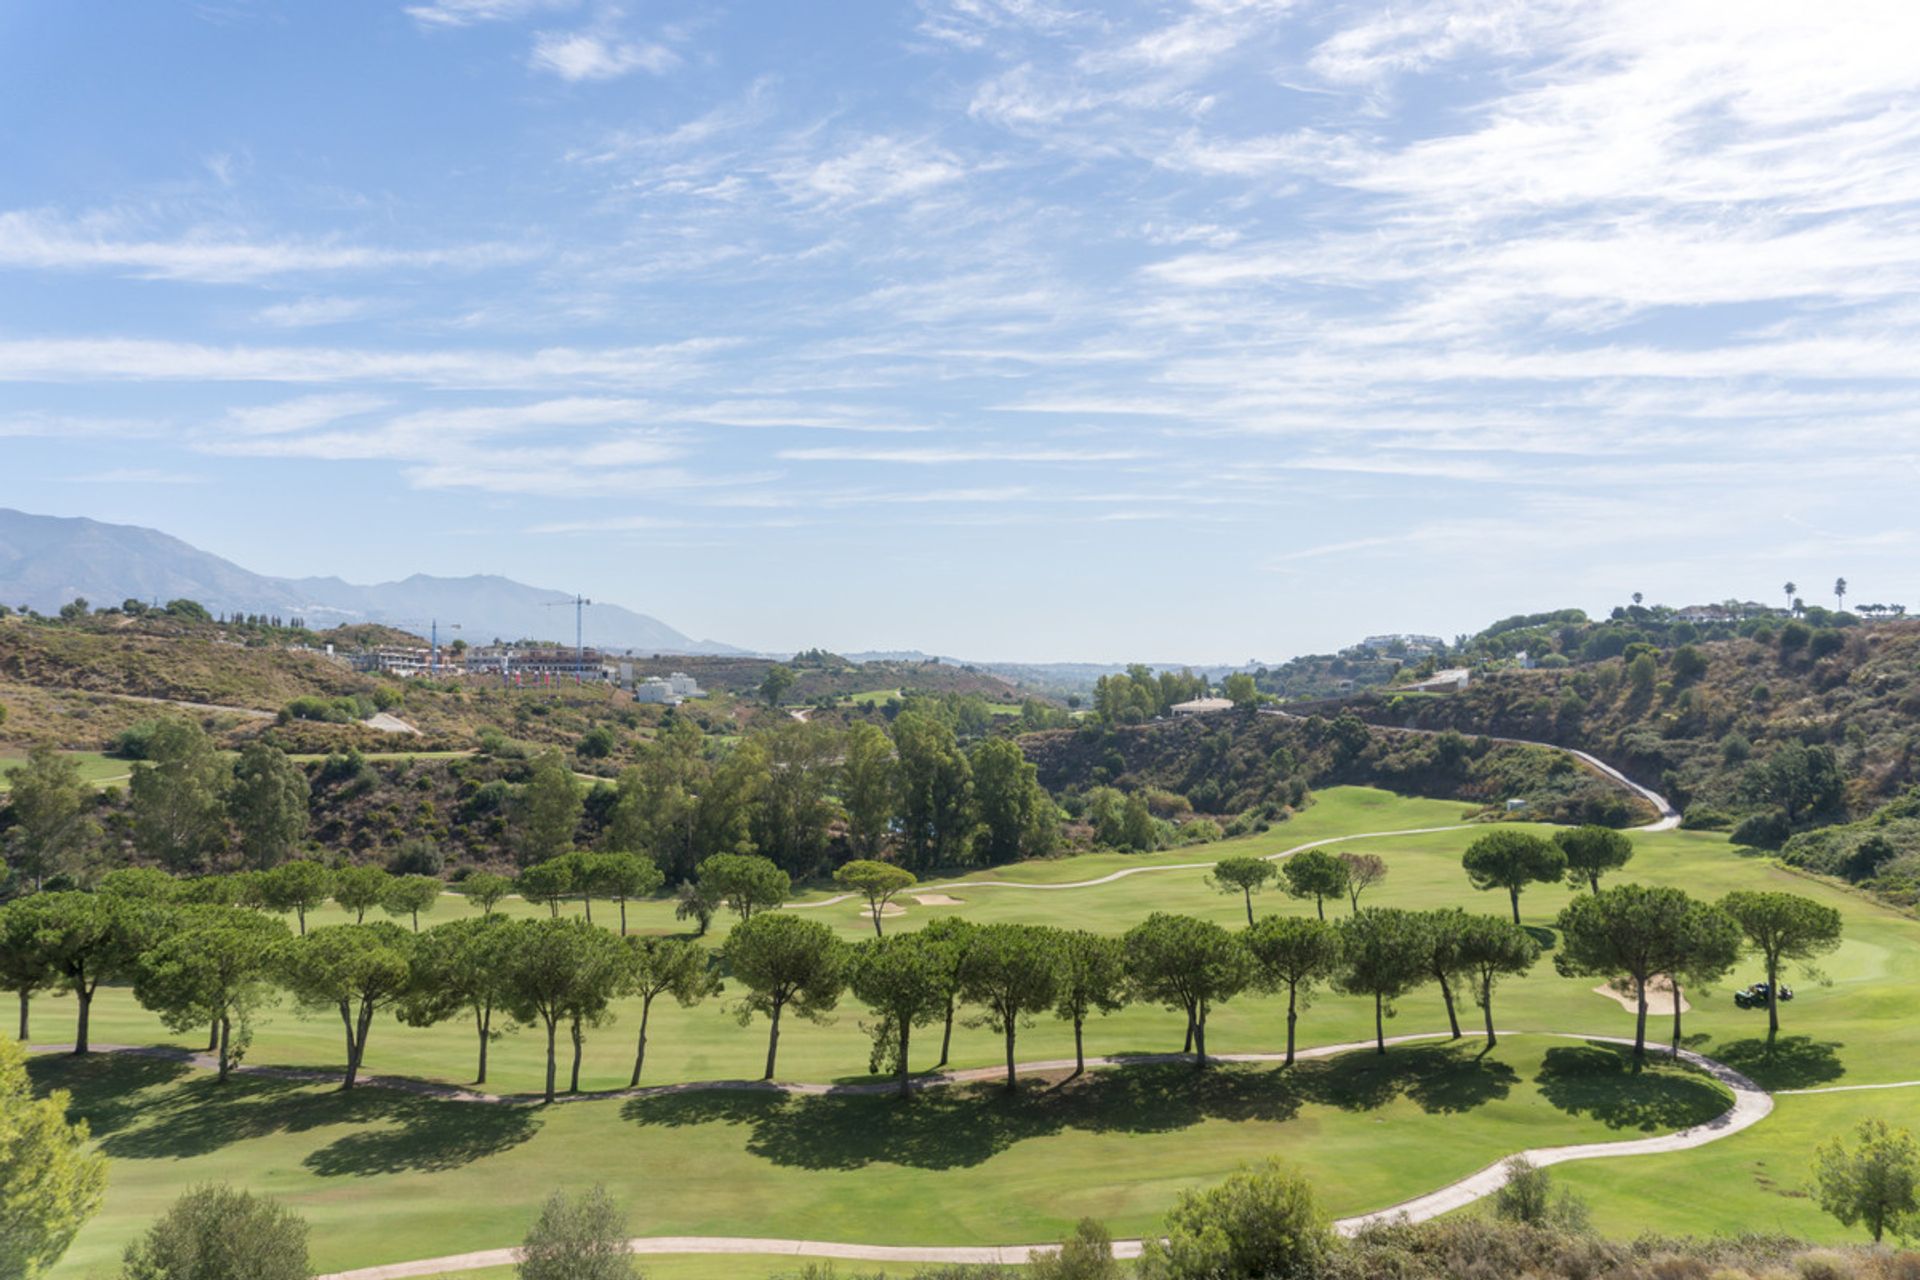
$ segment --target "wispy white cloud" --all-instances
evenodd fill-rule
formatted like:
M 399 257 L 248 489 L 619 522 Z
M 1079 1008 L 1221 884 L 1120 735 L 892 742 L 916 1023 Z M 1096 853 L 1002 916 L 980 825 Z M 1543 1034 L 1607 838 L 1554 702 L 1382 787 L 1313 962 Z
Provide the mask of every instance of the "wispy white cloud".
M 981 463 L 1094 463 L 1135 460 L 1146 456 L 1140 451 L 1128 449 L 1061 449 L 1012 446 L 928 446 L 907 448 L 813 447 L 781 449 L 776 456 L 789 461 L 879 463 L 930 466 Z
M 161 238 L 143 236 L 122 217 L 97 215 L 75 219 L 39 209 L 0 212 L 0 268 L 47 270 L 117 269 L 145 278 L 225 283 L 245 282 L 286 275 L 416 269 L 471 271 L 527 262 L 543 251 L 530 246 L 493 243 L 411 249 L 294 239 L 254 239 L 219 230 L 192 230 L 180 235 Z
M 670 48 L 657 42 L 624 39 L 594 32 L 543 32 L 536 40 L 530 56 L 531 64 L 537 69 L 550 72 L 572 82 L 612 80 L 638 70 L 660 75 L 677 68 L 683 59 Z
M 936 430 L 930 425 L 899 422 L 868 409 L 839 404 L 773 400 L 724 400 L 708 403 L 658 407 L 657 416 L 662 421 L 679 421 L 764 430 L 794 429 L 879 434 L 920 434 Z
M 1335 32 L 1315 48 L 1308 64 L 1314 73 L 1332 82 L 1376 87 L 1394 76 L 1423 72 L 1470 51 L 1492 51 L 1524 56 L 1544 42 L 1543 33 L 1556 29 L 1564 32 L 1588 6 L 1550 0 L 1457 0 L 1449 5 L 1418 4 L 1381 10 Z
M 1080 10 L 1039 0 L 920 0 L 922 34 L 970 50 L 980 50 L 1010 32 L 1056 36 L 1097 19 L 1097 9 Z
M 90 326 L 53 307 L 0 338 L 10 438 L 141 441 L 124 466 L 170 468 L 159 441 L 317 475 L 332 458 L 486 504 L 509 531 L 632 533 L 735 546 L 752 523 L 781 528 L 812 557 L 946 529 L 956 575 L 1008 572 L 1001 525 L 1048 549 L 1178 547 L 1200 582 L 1243 558 L 1292 576 L 1288 617 L 1249 605 L 1279 635 L 1298 617 L 1349 617 L 1328 592 L 1374 573 L 1395 610 L 1479 610 L 1430 587 L 1464 564 L 1491 593 L 1639 565 L 1691 582 L 1747 564 L 1751 547 L 1831 546 L 1859 570 L 1889 550 L 1898 487 L 1920 476 L 1920 303 L 1920 10 L 1879 0 L 1836 14 L 1778 0 L 1651 8 L 1632 0 L 1419 0 L 1398 4 L 924 0 L 902 25 L 776 29 L 745 14 L 508 0 L 410 0 L 423 56 L 451 58 L 513 170 L 451 164 L 384 190 L 350 191 L 314 172 L 276 218 L 266 188 L 299 164 L 261 148 L 88 215 L 62 212 L 58 187 L 17 198 L 0 262 L 22 280 L 135 303 Z M 277 287 L 150 319 L 175 279 Z M 435 257 L 498 242 L 536 255 L 499 265 Z M 221 155 L 226 139 L 192 139 L 187 156 Z M 1671 561 L 1677 537 L 1711 570 Z M 423 246 L 407 228 L 450 228 Z
M 789 170 L 782 179 L 794 194 L 844 205 L 858 206 L 917 196 L 960 180 L 967 172 L 959 160 L 943 148 L 928 141 L 885 136 L 865 137 L 835 154 Z
M 211 477 L 205 474 L 156 468 L 126 467 L 64 477 L 68 483 L 87 485 L 116 485 L 177 486 L 206 484 L 211 482 Z
M 310 296 L 284 302 L 271 304 L 256 311 L 253 317 L 261 323 L 277 328 L 300 328 L 344 324 L 365 318 L 380 309 L 381 304 L 371 299 L 336 296 Z
M 0 415 L 0 438 L 87 440 L 133 439 L 168 435 L 173 429 L 172 424 L 147 418 L 89 416 L 41 411 L 22 411 Z
M 228 410 L 221 430 L 244 436 L 272 436 L 307 431 L 345 419 L 372 413 L 388 407 L 392 402 L 384 397 L 351 392 L 312 395 L 261 405 L 236 406 Z
M 521 19 L 541 12 L 574 8 L 578 0 L 434 0 L 430 3 L 406 6 L 406 12 L 424 27 L 455 28 L 490 22 Z
M 366 382 L 473 388 L 534 388 L 586 383 L 624 387 L 681 383 L 729 342 L 719 339 L 694 339 L 648 347 L 582 349 L 556 348 L 529 351 L 461 349 L 403 351 L 368 348 L 300 346 L 223 346 L 162 340 L 105 338 L 0 340 L 0 381 L 88 382 L 105 380 L 294 383 Z
M 592 519 L 549 522 L 528 526 L 523 532 L 535 535 L 556 535 L 601 534 L 683 528 L 687 523 L 680 520 L 648 515 L 619 515 Z
M 619 130 L 597 141 L 594 145 L 570 151 L 567 158 L 580 162 L 603 163 L 625 155 L 682 155 L 711 146 L 743 130 L 763 124 L 773 115 L 773 78 L 764 75 L 753 81 L 737 99 L 722 103 L 682 123 L 664 129 Z

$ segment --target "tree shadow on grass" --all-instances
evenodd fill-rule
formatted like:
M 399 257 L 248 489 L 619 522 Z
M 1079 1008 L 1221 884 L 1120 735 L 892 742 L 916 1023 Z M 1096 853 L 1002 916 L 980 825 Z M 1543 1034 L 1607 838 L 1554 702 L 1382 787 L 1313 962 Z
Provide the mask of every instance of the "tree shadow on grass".
M 1201 1071 L 1186 1063 L 1159 1063 L 1099 1072 L 1067 1083 L 1052 1098 L 1041 1098 L 1065 1126 L 1103 1132 L 1151 1133 L 1172 1132 L 1206 1121 L 1283 1123 L 1295 1117 L 1306 1097 L 1298 1076 L 1273 1068 L 1215 1064 Z
M 143 1118 L 152 1100 L 146 1092 L 172 1083 L 194 1071 L 183 1055 L 179 1057 L 115 1053 L 74 1057 L 70 1055 L 35 1055 L 27 1059 L 27 1069 L 36 1093 L 43 1096 L 52 1089 L 70 1092 L 70 1112 L 86 1120 L 94 1137 L 101 1138 L 121 1131 Z
M 1104 1071 L 1050 1086 L 1031 1076 L 1017 1092 L 986 1082 L 927 1089 L 906 1100 L 893 1095 L 798 1097 L 743 1091 L 693 1091 L 634 1098 L 623 1105 L 623 1118 L 639 1126 L 739 1125 L 748 1128 L 747 1150 L 777 1165 L 816 1170 L 852 1170 L 882 1163 L 934 1170 L 976 1166 L 1022 1142 L 1067 1131 L 1142 1134 L 1176 1132 L 1213 1119 L 1239 1123 L 1285 1123 L 1309 1104 L 1365 1112 L 1404 1097 L 1431 1114 L 1466 1111 L 1506 1096 L 1519 1079 L 1507 1064 L 1482 1061 L 1451 1046 L 1397 1048 L 1383 1060 L 1366 1053 L 1302 1062 L 1291 1068 L 1219 1065 L 1202 1072 L 1182 1063 L 1151 1063 Z
M 1223 1066 L 1200 1072 L 1184 1064 L 1156 1064 L 1096 1073 L 1054 1086 L 1037 1077 L 1026 1077 L 1017 1092 L 989 1082 L 925 1089 L 906 1099 L 893 1095 L 794 1097 L 743 1091 L 700 1091 L 635 1098 L 624 1104 L 623 1118 L 639 1126 L 742 1125 L 749 1127 L 748 1150 L 786 1167 L 845 1170 L 882 1162 L 928 1169 L 971 1168 L 1023 1141 L 1069 1130 L 1142 1133 L 1175 1131 L 1211 1119 L 1281 1122 L 1296 1115 L 1303 1095 L 1295 1082 L 1277 1071 Z
M 1729 1105 L 1725 1093 L 1705 1075 L 1669 1070 L 1634 1072 L 1630 1046 L 1588 1044 L 1548 1049 L 1537 1079 L 1542 1095 L 1554 1106 L 1572 1115 L 1590 1115 L 1612 1129 L 1631 1129 L 1647 1132 L 1671 1132 L 1705 1122 L 1723 1113 Z M 1649 1064 L 1659 1065 L 1661 1060 L 1650 1051 Z
M 237 1075 L 222 1086 L 213 1075 L 197 1073 L 164 1089 L 145 1091 L 110 1132 L 96 1126 L 103 1152 L 114 1159 L 179 1159 L 209 1154 L 243 1141 L 341 1126 L 354 1130 L 304 1157 L 305 1166 L 324 1177 L 449 1169 L 504 1151 L 532 1137 L 541 1123 L 531 1108 L 451 1101 L 369 1086 L 343 1093 L 331 1085 L 267 1076 Z
M 1557 947 L 1559 939 L 1558 933 L 1554 929 L 1538 926 L 1523 926 L 1524 931 L 1534 939 L 1540 946 L 1543 953 L 1551 952 Z
M 988 1086 L 969 1085 L 931 1091 L 914 1098 L 834 1098 L 795 1100 L 760 1117 L 747 1142 L 748 1151 L 780 1166 L 820 1170 L 852 1170 L 876 1163 L 935 1170 L 974 1167 L 1023 1141 L 1054 1134 L 1068 1127 L 1063 1099 L 1032 1090 L 1011 1093 Z
M 223 1085 L 211 1074 L 198 1073 L 146 1098 L 136 1122 L 123 1128 L 102 1142 L 102 1149 L 109 1157 L 135 1159 L 186 1158 L 207 1154 L 238 1142 L 306 1127 L 304 1120 L 311 1110 L 297 1094 L 314 1091 L 312 1085 L 275 1078 L 240 1075 Z
M 628 1099 L 622 1106 L 622 1118 L 634 1124 L 675 1128 L 718 1123 L 745 1125 L 757 1123 L 764 1115 L 789 1103 L 789 1096 L 774 1090 L 690 1089 L 686 1091 L 644 1095 Z
M 1520 1078 L 1509 1064 L 1476 1053 L 1463 1053 L 1461 1043 L 1392 1046 L 1384 1056 L 1367 1050 L 1299 1064 L 1307 1100 L 1351 1111 L 1374 1110 L 1402 1097 L 1431 1114 L 1463 1113 L 1506 1097 Z
M 1840 1042 L 1819 1042 L 1805 1036 L 1781 1036 L 1771 1043 L 1765 1036 L 1721 1043 L 1710 1055 L 1770 1090 L 1813 1087 L 1839 1079 L 1846 1071 L 1836 1052 L 1845 1046 Z
M 386 1104 L 370 1120 L 382 1126 L 351 1133 L 305 1156 L 303 1165 L 321 1177 L 360 1176 L 385 1173 L 446 1171 L 507 1151 L 531 1139 L 544 1122 L 539 1112 L 530 1107 L 397 1095 L 380 1100 Z

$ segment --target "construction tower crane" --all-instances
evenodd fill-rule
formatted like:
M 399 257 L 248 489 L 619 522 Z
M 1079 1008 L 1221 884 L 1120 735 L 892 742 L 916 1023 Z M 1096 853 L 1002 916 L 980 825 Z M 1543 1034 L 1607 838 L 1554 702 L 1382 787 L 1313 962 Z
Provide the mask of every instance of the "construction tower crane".
M 576 612 L 576 682 L 583 682 L 584 660 L 583 627 L 583 610 L 594 602 L 577 593 L 572 599 L 545 603 L 544 607 L 573 607 Z
M 430 675 L 437 678 L 440 665 L 440 647 L 438 639 L 438 618 L 431 618 L 425 625 L 429 632 L 430 644 Z M 416 619 L 382 620 L 384 625 L 411 631 L 418 634 L 423 625 Z M 449 624 L 449 629 L 456 632 L 461 630 L 462 624 L 456 622 Z

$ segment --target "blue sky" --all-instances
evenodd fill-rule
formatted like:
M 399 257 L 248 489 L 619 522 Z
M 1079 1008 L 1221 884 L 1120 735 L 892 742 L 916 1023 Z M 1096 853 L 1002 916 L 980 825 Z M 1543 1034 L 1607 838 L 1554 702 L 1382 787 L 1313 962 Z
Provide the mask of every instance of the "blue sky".
M 488 571 L 631 605 L 689 632 L 755 648 L 914 648 L 996 659 L 1275 659 L 1384 630 L 1467 631 L 1506 613 L 1576 604 L 1773 597 L 1790 577 L 1813 599 L 1843 573 L 1857 601 L 1920 601 L 1912 496 L 1920 453 L 1920 9 L 1910 4 L 1515 2 L 1051 4 L 1041 0 L 739 5 L 530 0 L 143 3 L 107 7 L 23 0 L 0 18 L 0 505 L 154 525 L 262 572 L 372 579 Z

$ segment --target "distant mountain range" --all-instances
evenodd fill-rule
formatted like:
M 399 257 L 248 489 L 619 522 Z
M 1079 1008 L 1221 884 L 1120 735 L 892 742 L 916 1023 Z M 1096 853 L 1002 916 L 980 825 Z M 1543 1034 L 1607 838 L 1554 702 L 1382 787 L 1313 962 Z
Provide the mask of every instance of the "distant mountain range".
M 545 606 L 572 603 L 571 593 L 527 585 L 494 575 L 448 578 L 417 574 L 397 582 L 358 586 L 332 577 L 291 579 L 259 575 L 157 530 L 85 519 L 49 517 L 0 508 L 0 602 L 50 612 L 79 596 L 100 607 L 132 598 L 148 601 L 190 598 L 216 613 L 258 613 L 303 618 L 314 629 L 372 621 L 423 633 L 430 619 L 441 619 L 443 642 L 451 637 L 446 625 L 457 622 L 469 643 L 537 637 L 571 640 L 574 620 L 569 611 Z M 658 619 L 614 605 L 595 603 L 586 614 L 586 640 L 598 648 L 649 654 L 737 654 L 745 651 L 716 641 L 691 638 Z

